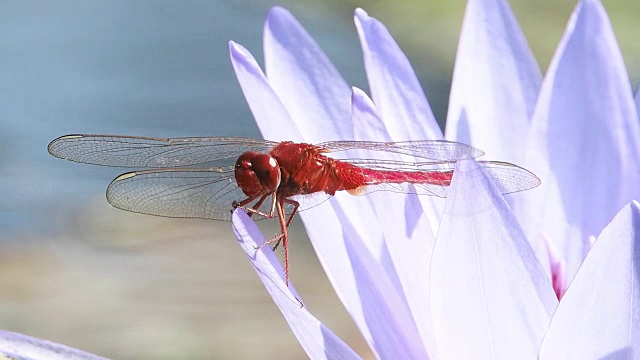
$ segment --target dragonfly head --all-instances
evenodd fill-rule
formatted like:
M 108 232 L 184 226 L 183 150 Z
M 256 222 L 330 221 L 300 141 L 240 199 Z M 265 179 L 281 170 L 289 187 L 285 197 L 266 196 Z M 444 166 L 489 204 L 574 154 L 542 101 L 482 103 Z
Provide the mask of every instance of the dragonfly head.
M 236 162 L 235 167 L 235 178 L 238 185 L 248 197 L 254 197 L 273 192 L 277 190 L 281 180 L 281 174 L 279 166 L 276 160 L 268 154 L 247 151 L 240 156 Z

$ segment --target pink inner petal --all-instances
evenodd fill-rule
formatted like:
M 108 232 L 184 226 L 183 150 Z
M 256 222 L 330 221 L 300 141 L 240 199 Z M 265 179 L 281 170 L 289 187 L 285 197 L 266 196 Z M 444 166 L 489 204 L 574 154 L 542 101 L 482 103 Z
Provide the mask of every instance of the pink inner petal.
M 540 352 L 540 359 L 634 359 L 640 352 L 640 204 L 634 201 L 621 209 L 610 224 L 605 227 L 587 256 L 555 312 L 542 344 Z
M 542 236 L 546 246 L 548 252 L 551 277 L 553 288 L 558 300 L 560 300 L 566 291 L 567 286 L 566 271 L 566 264 L 565 260 L 561 258 L 552 240 L 547 236 Z

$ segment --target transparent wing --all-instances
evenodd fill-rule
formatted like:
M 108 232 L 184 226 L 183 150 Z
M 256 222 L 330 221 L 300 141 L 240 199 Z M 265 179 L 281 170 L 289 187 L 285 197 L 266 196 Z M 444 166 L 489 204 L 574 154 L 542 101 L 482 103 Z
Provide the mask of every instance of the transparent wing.
M 479 162 L 479 163 L 491 178 L 500 192 L 503 194 L 508 194 L 528 190 L 536 187 L 541 184 L 541 180 L 533 173 L 523 168 L 513 164 L 505 162 L 493 161 Z
M 56 157 L 77 162 L 107 166 L 139 168 L 179 167 L 213 162 L 224 159 L 235 159 L 245 151 L 267 152 L 278 143 L 264 140 L 236 137 L 203 137 L 181 138 L 160 138 L 113 135 L 83 135 L 79 134 L 62 136 L 52 141 L 48 147 L 49 153 Z
M 317 144 L 318 147 L 325 149 L 326 152 L 335 152 L 351 150 L 362 150 L 384 152 L 407 155 L 435 161 L 451 161 L 474 158 L 484 155 L 484 152 L 469 145 L 461 143 L 443 140 L 424 140 L 422 141 L 380 142 L 368 141 L 333 141 Z
M 198 218 L 220 220 L 230 220 L 233 201 L 240 201 L 246 198 L 234 180 L 232 167 L 221 168 L 182 169 L 170 168 L 131 172 L 120 175 L 112 181 L 107 190 L 107 199 L 110 204 L 117 208 L 138 213 L 168 217 L 193 218 Z
M 165 138 L 113 135 L 91 135 L 75 134 L 60 137 L 49 143 L 48 150 L 53 156 L 77 162 L 108 166 L 139 168 L 178 167 L 208 163 L 223 159 L 236 158 L 245 151 L 267 152 L 279 142 L 239 137 L 209 137 Z M 383 152 L 407 155 L 435 161 L 451 161 L 482 156 L 483 152 L 467 144 L 441 140 L 426 140 L 421 141 L 387 142 L 359 141 L 332 141 L 315 145 L 325 152 L 337 152 L 351 150 L 359 150 Z
M 116 208 L 137 213 L 167 217 L 188 218 L 197 218 L 230 221 L 233 208 L 233 202 L 239 202 L 247 198 L 242 191 L 236 184 L 233 173 L 233 167 L 214 167 L 210 168 L 168 168 L 147 170 L 124 173 L 113 180 L 106 190 L 107 201 Z M 312 207 L 328 199 L 330 195 L 323 193 L 308 194 L 292 198 L 300 202 L 299 211 Z M 263 204 L 259 207 L 259 211 L 266 214 L 271 211 L 271 198 L 267 198 Z M 292 205 L 287 204 L 284 211 L 289 215 L 293 209 Z M 258 200 L 257 199 L 246 206 L 251 208 Z M 264 218 L 256 215 L 254 219 L 259 220 Z

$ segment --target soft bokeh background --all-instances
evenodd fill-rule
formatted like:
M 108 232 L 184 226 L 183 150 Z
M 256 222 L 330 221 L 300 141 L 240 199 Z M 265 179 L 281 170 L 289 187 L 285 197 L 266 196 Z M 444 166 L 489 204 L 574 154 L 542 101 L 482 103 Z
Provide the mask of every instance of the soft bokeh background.
M 260 137 L 233 73 L 227 54 L 227 41 L 232 39 L 248 47 L 261 62 L 262 26 L 269 8 L 277 3 L 265 0 L 157 1 L 84 1 L 14 0 L 0 3 L 0 328 L 45 338 L 113 358 L 197 359 L 304 358 L 304 354 L 233 239 L 230 224 L 210 221 L 166 219 L 128 213 L 111 208 L 103 197 L 107 183 L 122 171 L 64 162 L 47 155 L 47 142 L 66 133 L 111 133 L 170 137 L 230 135 Z M 380 1 L 374 0 L 287 1 L 278 2 L 292 11 L 324 49 L 350 84 L 366 89 L 366 79 L 352 16 L 355 7 L 362 7 L 385 23 L 408 55 L 417 72 L 438 119 L 444 121 L 456 47 L 465 5 L 463 0 Z M 313 253 L 299 220 L 292 225 L 291 262 L 292 279 L 309 309 L 363 355 L 367 356 L 366 346 L 333 293 Z M 510 1 L 543 70 L 547 67 L 576 1 L 564 0 Z M 635 87 L 640 78 L 639 2 L 626 0 L 604 0 L 630 72 L 630 86 Z M 266 235 L 277 232 L 275 224 L 263 221 L 261 225 Z

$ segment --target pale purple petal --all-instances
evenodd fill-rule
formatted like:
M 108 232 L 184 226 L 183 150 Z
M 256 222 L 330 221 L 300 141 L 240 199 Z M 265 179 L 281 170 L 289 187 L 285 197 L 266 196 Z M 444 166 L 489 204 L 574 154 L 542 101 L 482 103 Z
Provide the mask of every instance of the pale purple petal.
M 384 241 L 384 246 L 388 254 L 388 260 L 381 263 L 386 269 L 387 273 L 394 274 L 395 286 L 404 295 L 418 329 L 424 342 L 428 344 L 433 342 L 429 340 L 432 336 L 430 313 L 428 303 L 429 299 L 428 290 L 428 278 L 429 268 L 434 239 L 431 225 L 423 215 L 422 207 L 415 195 L 406 195 L 383 191 L 370 194 L 360 201 L 367 201 L 374 210 L 374 221 L 370 221 L 380 228 Z M 389 138 L 373 103 L 362 90 L 354 88 L 352 98 L 352 114 L 356 139 L 367 139 L 371 136 L 382 141 Z
M 639 85 L 636 90 L 635 100 L 637 112 L 638 112 L 638 116 L 640 117 L 640 85 Z
M 5 358 L 27 360 L 39 360 L 43 359 L 52 360 L 99 360 L 104 358 L 60 344 L 12 332 L 0 330 L 0 358 Z
M 540 359 L 637 359 L 640 353 L 640 205 L 634 201 L 622 209 L 614 219 L 602 232 L 584 261 L 554 315 L 540 350 Z
M 283 277 L 283 270 L 274 253 L 268 245 L 256 250 L 265 240 L 253 221 L 243 211 L 238 209 L 233 213 L 233 228 L 240 244 L 247 255 L 262 282 L 289 324 L 294 334 L 311 359 L 359 359 L 358 355 L 352 350 L 338 337 L 312 315 L 308 311 L 302 304 L 292 285 L 286 286 Z
M 352 130 L 349 105 L 350 97 L 350 88 L 318 45 L 288 11 L 279 7 L 275 7 L 269 12 L 264 31 L 265 72 L 272 87 L 281 99 L 306 142 L 315 143 L 329 140 L 352 139 Z M 287 129 L 279 129 L 286 133 Z
M 548 236 L 558 247 L 560 254 L 567 261 L 567 280 L 571 281 L 589 246 L 589 236 L 598 234 L 623 205 L 640 196 L 640 127 L 625 65 L 605 10 L 598 0 L 586 0 L 579 3 L 569 23 L 544 81 L 532 122 L 530 151 L 526 167 L 541 178 L 542 184 L 539 188 L 523 193 L 527 201 L 526 209 L 517 208 L 521 219 L 530 219 L 529 223 L 522 223 L 531 240 L 539 239 L 541 235 Z
M 442 133 L 434 117 L 425 95 L 412 67 L 406 57 L 383 24 L 371 17 L 363 9 L 356 9 L 355 14 L 355 21 L 362 47 L 366 69 L 373 100 L 390 135 L 393 140 L 409 140 L 442 139 Z
M 446 129 L 446 138 L 470 144 L 484 151 L 489 159 L 507 161 L 518 163 L 521 159 L 528 133 L 529 124 L 542 79 L 540 71 L 521 30 L 506 0 L 469 0 L 467 5 L 457 52 L 450 98 Z
M 351 114 L 353 123 L 355 140 L 366 140 L 375 139 L 378 141 L 391 141 L 391 137 L 384 123 L 379 114 L 379 111 L 364 91 L 353 86 L 351 98 Z
M 231 41 L 229 44 L 230 57 L 237 77 L 245 97 L 254 116 L 262 134 L 267 139 L 276 141 L 279 140 L 300 141 L 302 138 L 298 130 L 278 96 L 273 89 L 251 53 L 242 46 Z
M 536 258 L 510 208 L 487 176 L 472 159 L 458 162 L 434 249 L 431 266 L 431 306 L 434 330 L 439 359 L 534 359 L 539 346 L 557 303 L 550 281 Z

